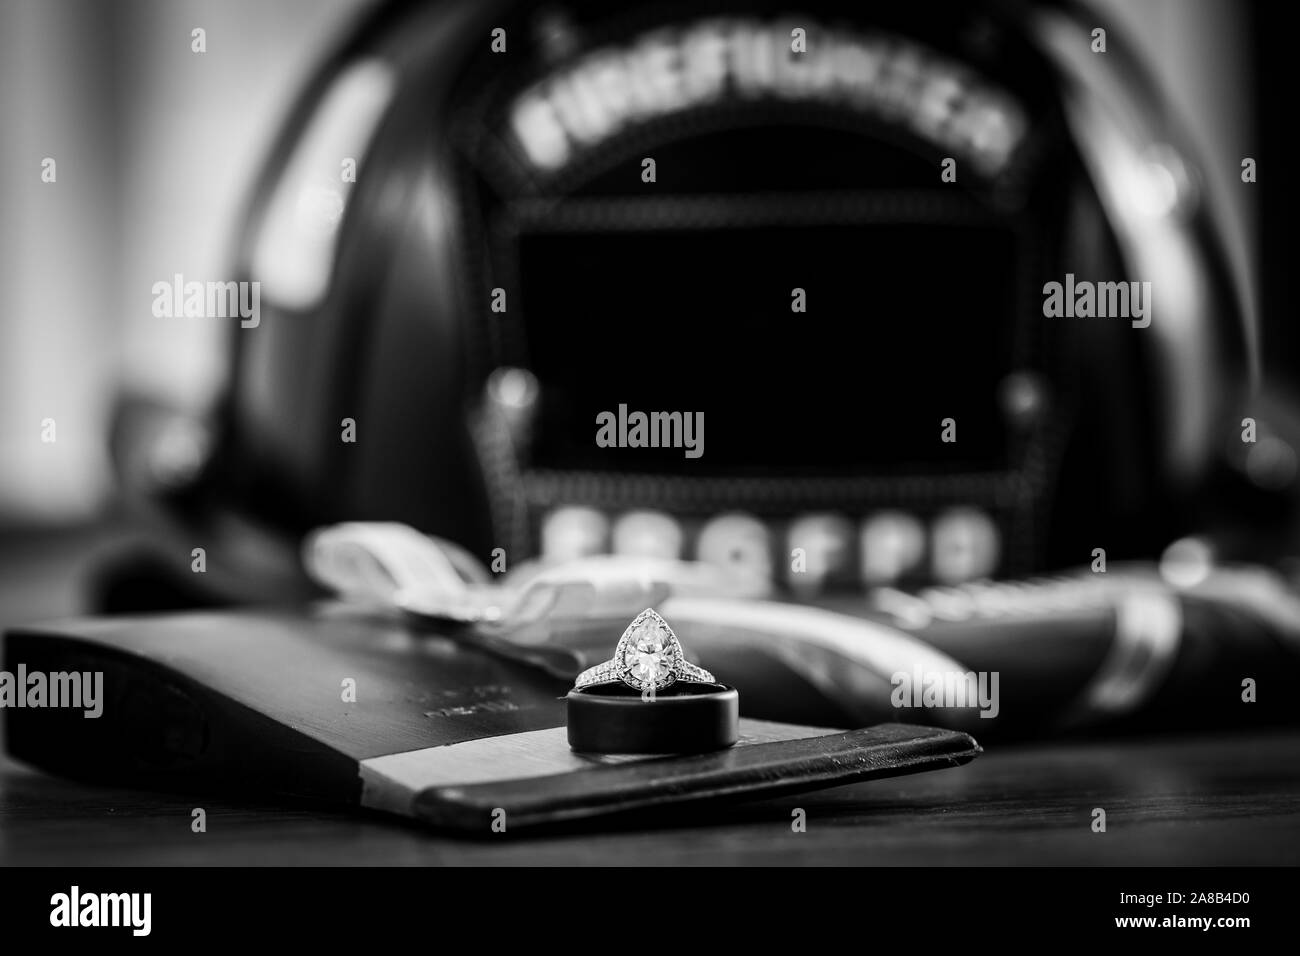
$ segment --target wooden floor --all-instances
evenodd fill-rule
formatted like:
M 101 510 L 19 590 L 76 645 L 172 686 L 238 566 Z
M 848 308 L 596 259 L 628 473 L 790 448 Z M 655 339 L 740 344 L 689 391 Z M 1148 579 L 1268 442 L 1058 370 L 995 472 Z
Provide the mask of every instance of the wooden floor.
M 520 837 L 501 835 L 474 840 L 450 839 L 386 817 L 339 814 L 317 808 L 256 803 L 207 802 L 70 783 L 0 760 L 0 862 L 7 864 L 124 865 L 295 865 L 564 864 L 785 864 L 990 865 L 1021 864 L 1148 865 L 1299 864 L 1300 860 L 1300 732 L 1039 746 L 992 751 L 965 767 L 718 810 L 648 828 Z M 207 833 L 191 832 L 191 810 L 201 804 L 207 813 Z M 1093 833 L 1090 824 L 1095 806 L 1107 810 L 1107 832 Z M 807 810 L 807 832 L 791 832 L 791 808 Z

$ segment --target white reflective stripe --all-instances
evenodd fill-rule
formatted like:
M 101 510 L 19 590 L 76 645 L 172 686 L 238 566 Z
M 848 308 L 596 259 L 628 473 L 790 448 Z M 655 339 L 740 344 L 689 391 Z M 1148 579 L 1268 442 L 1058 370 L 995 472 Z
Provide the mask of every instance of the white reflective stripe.
M 894 673 L 915 671 L 954 673 L 969 670 L 949 656 L 911 636 L 877 622 L 817 608 L 772 602 L 674 597 L 663 602 L 658 609 L 680 632 L 686 624 L 705 624 L 718 627 L 720 633 L 710 636 L 711 641 L 734 634 L 735 642 L 761 646 L 762 636 L 784 639 L 794 646 L 810 645 L 833 651 L 880 674 L 886 685 Z
M 791 556 L 796 548 L 803 551 L 803 570 L 789 570 L 787 583 L 798 592 L 814 592 L 819 590 L 824 579 L 842 572 L 848 567 L 853 555 L 854 527 L 848 519 L 838 514 L 809 514 L 795 518 L 786 531 L 786 555 Z
M 375 757 L 360 761 L 359 772 L 362 782 L 361 806 L 406 816 L 413 815 L 413 801 L 420 792 L 431 787 L 463 786 L 553 775 L 613 763 L 621 763 L 653 758 L 639 755 L 579 756 L 569 748 L 566 728 L 555 728 L 476 739 L 447 745 Z M 742 718 L 737 746 L 826 735 L 841 732 L 833 729 L 791 725 Z
M 880 511 L 864 521 L 860 531 L 860 564 L 862 580 L 869 585 L 890 585 L 920 563 L 925 551 L 926 531 L 917 518 L 904 511 Z
M 766 524 L 749 514 L 733 512 L 719 515 L 709 520 L 701 530 L 696 545 L 696 560 L 726 569 L 736 574 L 736 585 L 747 584 L 746 595 L 760 597 L 770 594 L 774 570 L 772 555 L 772 536 Z
M 647 510 L 626 512 L 615 521 L 612 533 L 612 550 L 617 554 L 674 560 L 680 558 L 683 548 L 684 536 L 679 521 L 666 513 Z
M 1070 82 L 1065 85 L 1065 116 L 1127 264 L 1127 274 L 1150 282 L 1160 302 L 1144 319 L 1159 342 L 1161 398 L 1178 412 L 1171 417 L 1164 439 L 1166 467 L 1190 485 L 1213 457 L 1210 448 L 1216 434 L 1212 401 L 1216 349 L 1208 330 L 1216 328 L 1220 317 L 1206 313 L 1209 305 L 1216 302 L 1203 251 L 1188 224 L 1196 197 L 1190 191 L 1161 214 L 1151 215 L 1150 195 L 1173 173 L 1165 157 L 1171 155 L 1156 117 L 1142 105 L 1126 71 L 1115 69 L 1090 51 L 1087 34 L 1078 21 L 1060 11 L 1043 7 L 1028 19 L 1044 50 Z M 1259 377 L 1259 355 L 1254 322 L 1246 323 L 1247 374 L 1253 386 Z
M 1135 709 L 1148 699 L 1168 673 L 1181 643 L 1182 613 L 1178 598 L 1172 594 L 1151 589 L 1133 591 L 1117 602 L 1115 636 L 1109 652 L 1081 696 L 1080 705 L 1084 715 L 1121 714 Z
M 932 543 L 931 550 L 932 570 L 936 579 L 943 583 L 954 584 L 991 574 L 997 566 L 1000 549 L 999 534 L 996 524 L 983 512 L 973 507 L 962 507 L 949 510 L 935 518 L 931 531 Z
M 609 520 L 603 513 L 595 509 L 582 506 L 563 506 L 549 513 L 542 521 L 541 534 L 541 550 L 543 558 L 549 561 L 568 561 L 600 554 L 605 551 L 609 533 Z
M 392 69 L 379 60 L 357 62 L 339 75 L 322 98 L 273 189 L 252 253 L 253 278 L 261 282 L 263 295 L 273 304 L 300 311 L 314 307 L 325 296 L 333 269 L 338 231 L 353 184 L 343 181 L 343 161 L 350 159 L 359 164 L 396 85 Z

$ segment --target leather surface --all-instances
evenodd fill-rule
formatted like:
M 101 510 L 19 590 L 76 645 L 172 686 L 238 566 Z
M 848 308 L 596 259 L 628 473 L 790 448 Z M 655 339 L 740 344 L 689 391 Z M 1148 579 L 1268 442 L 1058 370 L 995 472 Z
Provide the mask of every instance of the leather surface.
M 748 723 L 748 739 L 728 753 L 646 760 L 635 767 L 583 760 L 572 773 L 553 757 L 568 755 L 561 697 L 568 683 L 444 636 L 414 633 L 397 622 L 329 604 L 310 611 L 241 611 L 76 620 L 14 629 L 4 636 L 4 670 L 103 672 L 103 716 L 92 720 L 68 708 L 15 708 L 5 712 L 6 747 L 11 755 L 48 771 L 82 780 L 169 791 L 287 795 L 412 815 L 430 824 L 471 831 L 483 828 L 483 810 L 509 804 L 512 828 L 725 798 L 746 798 L 952 765 L 973 758 L 979 747 L 965 734 L 893 724 L 840 736 L 827 729 Z M 472 749 L 479 757 L 455 764 L 455 774 L 431 777 L 426 771 Z M 395 772 L 394 759 L 417 771 L 412 777 Z M 826 734 L 820 741 L 790 738 Z
M 504 811 L 507 830 L 580 821 L 606 815 L 645 812 L 725 800 L 754 799 L 960 765 L 982 753 L 978 744 L 967 734 L 904 724 L 884 724 L 858 730 L 750 744 L 712 753 L 612 764 L 548 777 L 492 782 L 469 786 L 428 788 L 416 797 L 413 810 L 418 818 L 436 826 L 490 835 L 493 812 Z

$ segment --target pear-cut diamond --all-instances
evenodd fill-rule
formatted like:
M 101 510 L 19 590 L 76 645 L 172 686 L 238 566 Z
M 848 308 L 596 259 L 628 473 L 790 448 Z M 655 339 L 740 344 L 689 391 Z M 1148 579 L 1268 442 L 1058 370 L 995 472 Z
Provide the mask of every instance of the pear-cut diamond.
M 575 682 L 575 691 L 618 680 L 644 693 L 648 689 L 662 690 L 680 681 L 711 684 L 716 682 L 712 674 L 700 667 L 685 660 L 680 642 L 670 626 L 653 608 L 647 608 L 630 623 L 621 636 L 611 659 L 581 672 Z
M 665 623 L 656 615 L 648 615 L 634 626 L 628 636 L 623 653 L 622 664 L 634 679 L 644 684 L 663 684 L 673 672 L 676 662 L 675 639 Z

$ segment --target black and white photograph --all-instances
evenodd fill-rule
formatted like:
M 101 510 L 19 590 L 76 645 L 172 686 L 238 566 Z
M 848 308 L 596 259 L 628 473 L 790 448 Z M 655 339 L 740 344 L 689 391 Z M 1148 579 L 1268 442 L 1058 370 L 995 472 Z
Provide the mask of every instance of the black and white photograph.
M 384 905 L 393 930 L 420 927 L 436 885 L 443 933 L 512 877 L 433 877 L 433 868 L 726 868 L 740 909 L 801 879 L 751 869 L 875 867 L 877 875 L 828 880 L 893 924 L 969 912 L 988 943 L 1084 938 L 1238 946 L 1286 925 L 1283 889 L 1300 858 L 1300 339 L 1290 281 L 1297 206 L 1286 141 L 1294 124 L 1290 5 L 1243 0 L 0 0 L 0 923 L 17 938 L 197 941 L 217 899 L 247 896 L 265 942 L 332 938 L 327 914 Z M 683 881 L 630 892 L 572 875 L 522 887 L 603 902 L 631 929 L 694 907 L 710 934 L 733 922 Z

